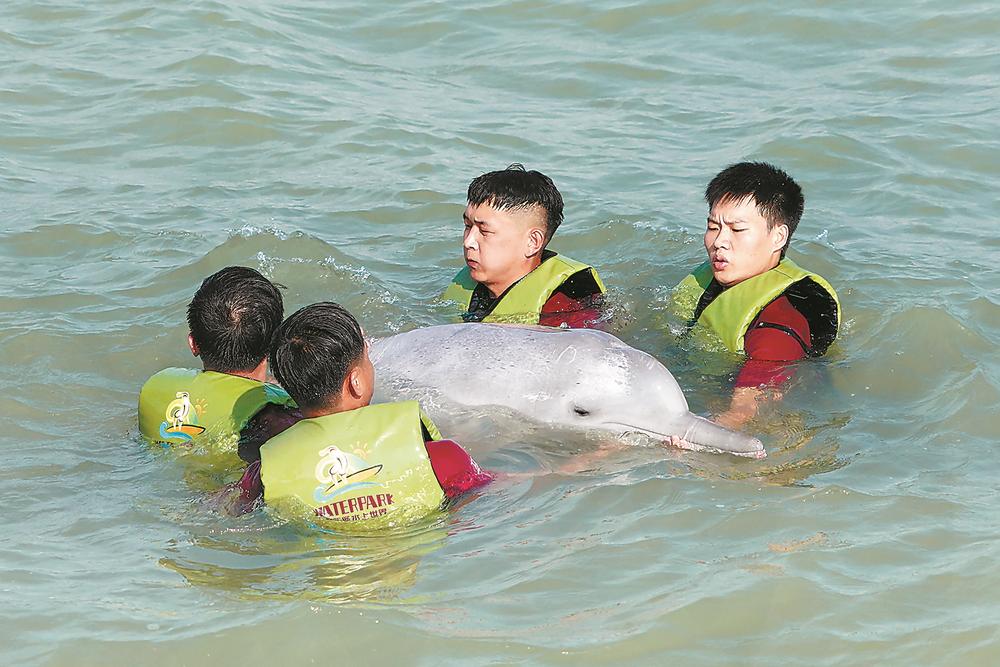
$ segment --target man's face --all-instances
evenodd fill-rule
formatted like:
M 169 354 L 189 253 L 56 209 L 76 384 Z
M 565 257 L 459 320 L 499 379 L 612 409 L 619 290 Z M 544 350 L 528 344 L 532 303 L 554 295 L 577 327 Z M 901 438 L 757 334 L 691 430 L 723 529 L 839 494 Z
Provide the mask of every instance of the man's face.
M 730 286 L 770 270 L 779 263 L 781 250 L 787 238 L 788 230 L 787 225 L 779 224 L 769 230 L 766 219 L 758 211 L 755 200 L 751 197 L 740 200 L 724 199 L 715 205 L 709 212 L 704 240 L 715 279 L 724 286 Z
M 530 271 L 530 258 L 538 253 L 544 244 L 545 216 L 544 210 L 539 206 L 513 210 L 497 210 L 488 204 L 484 203 L 477 206 L 471 204 L 466 207 L 463 217 L 465 228 L 463 244 L 464 256 L 473 280 L 482 283 L 496 296 Z

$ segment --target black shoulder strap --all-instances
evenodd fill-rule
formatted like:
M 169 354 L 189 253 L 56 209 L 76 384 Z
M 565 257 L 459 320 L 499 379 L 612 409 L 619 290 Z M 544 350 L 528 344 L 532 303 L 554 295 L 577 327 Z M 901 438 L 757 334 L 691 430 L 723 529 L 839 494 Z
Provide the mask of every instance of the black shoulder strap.
M 581 270 L 567 278 L 562 284 L 555 289 L 553 293 L 560 293 L 570 298 L 581 301 L 590 297 L 600 296 L 601 292 L 593 276 L 592 270 L 588 268 Z

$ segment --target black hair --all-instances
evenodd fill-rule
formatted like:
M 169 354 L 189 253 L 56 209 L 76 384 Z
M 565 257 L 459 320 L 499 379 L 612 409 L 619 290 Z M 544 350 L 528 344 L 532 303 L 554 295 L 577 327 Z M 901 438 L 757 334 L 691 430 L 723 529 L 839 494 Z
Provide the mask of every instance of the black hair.
M 722 201 L 741 201 L 751 196 L 760 214 L 764 217 L 770 230 L 776 225 L 783 224 L 788 227 L 788 236 L 780 254 L 783 257 L 804 210 L 804 198 L 800 186 L 784 171 L 770 164 L 762 162 L 743 162 L 729 166 L 714 177 L 707 187 L 705 193 L 705 199 L 710 209 Z
M 339 400 L 345 378 L 350 370 L 362 357 L 365 347 L 364 337 L 357 321 L 344 307 L 332 302 L 320 302 L 300 309 L 285 320 L 274 335 L 269 358 L 270 368 L 282 386 L 301 408 L 310 409 L 323 408 Z
M 249 267 L 231 266 L 221 270 L 204 280 L 187 308 L 187 319 L 190 332 L 205 367 L 222 372 L 248 371 L 257 367 L 266 357 L 273 333 L 281 322 L 283 315 L 283 301 L 277 287 L 257 271 Z
M 563 199 L 555 185 L 549 177 L 538 171 L 526 171 L 522 164 L 515 163 L 502 170 L 485 173 L 473 180 L 468 187 L 467 198 L 469 204 L 477 206 L 485 203 L 497 210 L 516 210 L 539 206 L 545 211 L 546 241 L 550 240 L 563 220 Z

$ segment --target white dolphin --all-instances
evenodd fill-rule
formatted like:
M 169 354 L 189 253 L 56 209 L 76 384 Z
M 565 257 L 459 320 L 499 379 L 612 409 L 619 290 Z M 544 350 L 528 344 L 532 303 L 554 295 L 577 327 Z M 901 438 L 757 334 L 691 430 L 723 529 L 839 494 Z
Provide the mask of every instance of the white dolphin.
M 684 395 L 671 373 L 653 356 L 629 346 L 611 334 L 596 330 L 500 324 L 469 323 L 427 327 L 373 341 L 370 352 L 376 371 L 376 401 L 396 400 L 403 390 L 426 389 L 455 404 L 466 406 L 503 406 L 537 421 L 580 429 L 609 431 L 619 436 L 638 433 L 696 451 L 722 452 L 759 459 L 767 455 L 760 440 L 724 427 L 691 413 Z

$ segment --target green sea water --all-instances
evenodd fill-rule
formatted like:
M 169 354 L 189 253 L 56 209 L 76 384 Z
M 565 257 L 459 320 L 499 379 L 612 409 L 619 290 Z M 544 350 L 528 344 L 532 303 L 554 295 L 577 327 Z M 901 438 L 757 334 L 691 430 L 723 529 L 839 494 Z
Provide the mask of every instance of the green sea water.
M 7 388 L 0 417 L 0 663 L 39 665 L 549 664 L 554 665 L 993 665 L 1000 662 L 1000 456 L 1000 233 L 1000 8 L 992 2 L 656 2 L 649 0 L 419 2 L 15 1 L 0 5 L 0 377 Z M 473 176 L 517 161 L 551 175 L 566 199 L 566 220 L 552 247 L 596 266 L 611 289 L 614 334 L 665 361 L 701 415 L 723 410 L 733 366 L 684 349 L 665 323 L 670 289 L 702 256 L 703 186 L 723 166 L 746 158 L 777 162 L 803 184 L 807 207 L 790 256 L 828 278 L 841 292 L 846 326 L 831 355 L 804 364 L 783 397 L 749 426 L 772 454 L 760 462 L 634 446 L 573 475 L 559 470 L 569 457 L 594 451 L 593 441 L 486 415 L 469 415 L 464 442 L 487 467 L 517 475 L 401 534 L 343 537 L 287 524 L 264 510 L 235 520 L 212 513 L 178 461 L 138 443 L 134 407 L 141 382 L 164 365 L 189 365 L 184 308 L 203 277 L 229 264 L 249 264 L 285 286 L 286 312 L 320 299 L 342 302 L 377 336 L 447 321 L 435 298 L 460 266 L 463 194 Z

